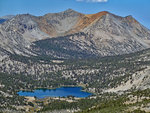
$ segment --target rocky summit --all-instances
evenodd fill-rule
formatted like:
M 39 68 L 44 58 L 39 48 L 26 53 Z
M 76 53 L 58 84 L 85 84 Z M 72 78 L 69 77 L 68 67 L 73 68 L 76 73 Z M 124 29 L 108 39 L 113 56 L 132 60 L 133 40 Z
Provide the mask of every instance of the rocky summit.
M 106 11 L 101 12 L 94 14 L 83 14 L 70 9 L 59 13 L 49 13 L 43 16 L 34 16 L 29 14 L 25 14 L 13 16 L 0 24 L 0 43 L 1 51 L 4 55 L 4 50 L 12 54 L 16 54 L 26 56 L 37 56 L 39 55 L 65 59 L 74 58 L 78 58 L 110 56 L 119 55 L 139 51 L 150 47 L 150 30 L 146 28 L 142 25 L 135 19 L 131 16 L 122 17 L 118 16 Z

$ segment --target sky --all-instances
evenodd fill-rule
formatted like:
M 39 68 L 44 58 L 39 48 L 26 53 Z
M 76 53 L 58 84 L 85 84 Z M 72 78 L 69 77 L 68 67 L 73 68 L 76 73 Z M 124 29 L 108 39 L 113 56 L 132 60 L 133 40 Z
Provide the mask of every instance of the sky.
M 79 12 L 86 14 L 93 14 L 102 11 L 108 11 L 111 13 L 121 16 L 126 16 L 131 15 L 141 23 L 145 26 L 150 29 L 150 0 L 0 0 L 0 16 L 11 15 L 22 14 L 26 14 L 28 13 L 37 16 L 41 16 L 48 13 L 55 13 L 63 11 L 70 8 Z

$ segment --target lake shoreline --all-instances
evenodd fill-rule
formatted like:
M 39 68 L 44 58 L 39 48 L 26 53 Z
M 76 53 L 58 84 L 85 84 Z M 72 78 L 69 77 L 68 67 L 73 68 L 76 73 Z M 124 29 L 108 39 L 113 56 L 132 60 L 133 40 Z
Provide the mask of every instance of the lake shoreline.
M 95 94 L 88 92 L 86 92 L 85 88 L 80 86 L 60 86 L 62 87 L 54 88 L 36 88 L 36 89 L 31 91 L 27 90 L 28 91 L 24 90 L 20 90 L 20 91 L 16 93 L 20 96 L 29 97 L 41 98 L 45 98 L 49 97 L 51 98 L 55 98 L 59 97 L 60 98 L 64 97 L 65 98 L 69 97 L 84 98 L 93 96 Z

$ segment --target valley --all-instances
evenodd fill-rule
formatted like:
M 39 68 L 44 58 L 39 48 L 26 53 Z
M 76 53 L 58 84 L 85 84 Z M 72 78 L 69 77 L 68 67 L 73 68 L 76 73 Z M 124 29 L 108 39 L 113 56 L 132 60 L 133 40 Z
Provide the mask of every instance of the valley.
M 148 94 L 149 82 L 150 77 L 149 74 L 149 67 L 150 63 L 149 58 L 149 49 L 147 50 L 131 54 L 124 55 L 112 57 L 107 57 L 94 59 L 70 60 L 63 60 L 63 62 L 59 63 L 50 62 L 50 64 L 46 63 L 42 64 L 41 61 L 31 59 L 27 59 L 26 58 L 26 63 L 24 62 L 24 57 L 18 61 L 16 65 L 11 65 L 11 62 L 7 63 L 7 69 L 5 73 L 1 73 L 1 77 L 0 81 L 1 85 L 1 97 L 2 101 L 0 102 L 5 102 L 5 104 L 1 104 L 2 111 L 5 107 L 11 109 L 9 110 L 19 108 L 16 106 L 29 106 L 24 97 L 20 97 L 17 93 L 18 91 L 23 90 L 31 91 L 37 88 L 55 88 L 63 86 L 84 86 L 84 90 L 90 92 L 94 93 L 94 98 L 89 97 L 89 102 L 91 102 L 91 99 L 95 102 L 99 96 L 99 95 L 103 95 L 100 99 L 103 98 L 107 99 L 103 96 L 109 94 L 109 97 L 115 98 L 117 97 L 116 93 L 120 95 L 125 96 L 124 98 L 128 98 L 127 94 L 128 95 L 133 92 L 145 90 Z M 60 109 L 59 106 L 55 108 L 45 108 L 49 106 L 49 101 L 56 101 L 57 104 L 66 102 L 66 109 L 70 109 L 70 108 L 66 101 L 56 100 L 50 99 L 46 99 L 46 102 L 45 107 L 40 103 L 39 108 L 54 110 Z M 42 70 L 46 70 L 47 66 L 52 65 L 50 66 L 65 67 L 58 70 L 54 68 L 47 68 L 50 70 L 42 72 L 38 76 L 33 70 L 27 71 L 32 67 L 34 67 L 34 70 L 38 68 L 39 65 L 47 65 L 44 67 L 40 67 Z M 26 66 L 30 66 L 26 64 L 30 62 L 33 61 L 28 70 L 26 67 L 26 69 L 26 73 L 21 70 L 25 68 Z M 81 102 L 77 103 L 75 102 L 71 108 L 76 110 L 78 108 L 77 106 Z M 17 64 L 20 67 L 19 63 L 20 64 L 25 67 L 22 68 L 17 68 Z M 15 73 L 11 70 L 14 68 L 19 70 Z M 88 99 L 81 99 L 81 101 L 86 102 Z M 84 110 L 89 108 L 86 103 Z M 92 109 L 96 110 L 101 109 L 98 107 Z M 99 100 L 98 104 L 99 103 L 104 102 Z M 135 106 L 139 102 L 135 102 L 136 104 L 132 106 Z M 38 101 L 37 98 L 33 103 Z M 43 103 L 44 101 L 39 100 L 39 101 Z M 123 88 L 124 85 L 127 88 Z M 148 98 L 145 95 L 144 98 Z M 125 95 L 121 93 L 122 91 Z M 93 104 L 91 103 L 91 108 Z M 107 101 L 111 100 L 108 99 Z M 115 102 L 115 100 L 112 101 Z
M 106 11 L 99 12 L 95 14 L 83 14 L 71 9 L 69 9 L 62 12 L 56 13 L 49 13 L 42 16 L 36 16 L 29 14 L 21 14 L 14 16 L 7 16 L 0 19 L 0 112 L 5 113 L 24 113 L 28 112 L 55 113 L 71 113 L 75 112 L 80 113 L 141 113 L 150 112 L 150 64 L 150 31 L 131 16 L 121 17 Z M 64 97 L 48 97 L 40 99 L 35 96 L 19 96 L 18 92 L 21 91 L 32 92 L 37 89 L 56 89 L 62 87 L 83 87 L 83 91 L 91 93 L 93 95 L 82 98 L 75 97 L 72 95 L 68 95 Z

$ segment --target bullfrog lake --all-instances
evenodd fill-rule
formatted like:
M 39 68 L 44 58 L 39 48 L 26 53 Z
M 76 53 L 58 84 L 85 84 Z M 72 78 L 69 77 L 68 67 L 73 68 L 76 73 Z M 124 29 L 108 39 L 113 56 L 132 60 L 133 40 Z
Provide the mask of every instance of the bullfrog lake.
M 38 98 L 54 97 L 64 97 L 71 96 L 80 98 L 84 98 L 92 95 L 92 93 L 87 93 L 89 92 L 82 91 L 82 87 L 59 87 L 61 88 L 51 89 L 37 89 L 31 92 L 29 91 L 20 91 L 17 93 L 21 96 L 37 97 Z

